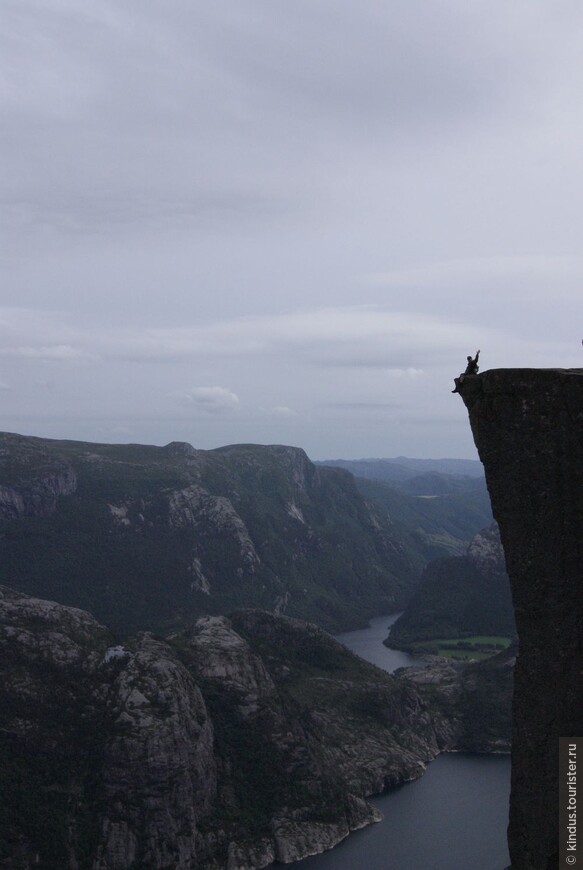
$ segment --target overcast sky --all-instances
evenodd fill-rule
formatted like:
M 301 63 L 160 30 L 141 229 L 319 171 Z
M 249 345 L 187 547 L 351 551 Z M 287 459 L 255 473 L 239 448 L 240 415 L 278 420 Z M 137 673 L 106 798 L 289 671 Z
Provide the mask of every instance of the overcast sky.
M 449 392 L 467 357 L 481 347 L 481 367 L 581 367 L 583 327 L 583 3 L 574 0 L 180 0 L 2 0 L 2 287 L 0 301 L 0 429 L 57 438 L 162 444 L 181 439 L 203 449 L 236 442 L 283 443 L 304 447 L 312 458 L 476 456 L 463 403 Z

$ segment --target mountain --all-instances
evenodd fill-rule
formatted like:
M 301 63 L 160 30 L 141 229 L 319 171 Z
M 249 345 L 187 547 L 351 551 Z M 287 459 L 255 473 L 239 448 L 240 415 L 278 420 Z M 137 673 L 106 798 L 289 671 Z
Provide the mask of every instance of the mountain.
M 273 861 L 288 862 L 331 847 L 353 830 L 379 819 L 366 796 L 421 775 L 426 763 L 442 749 L 455 748 L 463 727 L 455 716 L 451 722 L 411 682 L 396 679 L 357 657 L 315 625 L 255 610 L 200 618 L 191 628 L 163 639 L 146 632 L 117 644 L 111 632 L 86 612 L 0 587 L 0 791 L 4 800 L 0 822 L 0 866 L 6 870 L 126 870 L 132 866 L 144 870 L 210 870 L 265 867 Z
M 6 433 L 0 435 L 0 553 L 3 582 L 22 591 L 88 610 L 122 636 L 144 629 L 164 632 L 184 626 L 202 614 L 226 613 L 238 607 L 258 607 L 316 621 L 329 629 L 340 630 L 363 625 L 372 614 L 397 610 L 406 602 L 418 578 L 418 565 L 386 511 L 364 500 L 350 474 L 342 470 L 315 466 L 301 449 L 282 446 L 235 445 L 205 452 L 179 442 L 160 447 L 141 445 L 111 445 L 41 439 Z
M 326 460 L 323 465 L 343 468 L 356 476 L 358 489 L 364 497 L 386 510 L 399 531 L 420 571 L 428 561 L 445 556 L 463 554 L 474 534 L 492 522 L 491 508 L 481 463 L 477 461 L 448 459 L 438 460 L 421 460 L 399 457 L 398 459 Z
M 5 810 L 0 816 L 0 866 L 6 870 L 125 870 L 258 869 L 276 860 L 285 863 L 333 846 L 351 831 L 378 818 L 365 797 L 421 775 L 428 760 L 445 750 L 496 751 L 507 749 L 511 652 L 476 666 L 438 660 L 419 673 L 393 677 L 356 657 L 314 624 L 267 610 L 313 613 L 322 624 L 349 626 L 412 595 L 416 562 L 397 522 L 362 498 L 350 473 L 314 466 L 300 449 L 239 445 L 204 452 L 178 442 L 162 447 L 54 441 L 7 434 L 0 437 L 0 548 L 4 579 L 19 588 L 0 587 L 0 785 Z M 88 601 L 101 613 L 99 621 L 86 610 Z M 239 610 L 241 603 L 268 607 Z
M 357 477 L 401 484 L 414 478 L 428 474 L 437 475 L 447 478 L 467 478 L 484 479 L 484 472 L 482 464 L 477 460 L 453 459 L 421 459 L 402 457 L 395 458 L 383 458 L 351 460 L 338 459 L 332 460 L 323 460 L 316 463 L 332 467 L 339 467 L 349 471 Z
M 559 865 L 559 842 L 563 851 L 567 840 L 566 822 L 559 838 L 559 806 L 567 807 L 566 796 L 560 801 L 558 749 L 560 738 L 583 733 L 583 695 L 581 691 L 583 602 L 581 591 L 583 556 L 583 369 L 499 369 L 466 378 L 458 390 L 468 410 L 474 440 L 484 466 L 495 518 L 499 526 L 512 592 L 519 645 L 515 674 L 513 715 L 512 785 L 510 804 L 509 847 L 513 870 L 545 870 Z
M 363 497 L 387 512 L 407 545 L 412 557 L 419 559 L 420 570 L 428 561 L 445 556 L 464 554 L 470 541 L 478 531 L 492 522 L 491 508 L 487 491 L 483 481 L 471 481 L 470 485 L 459 490 L 455 489 L 441 496 L 414 496 L 403 493 L 392 486 L 382 482 L 357 478 L 356 486 Z
M 435 641 L 439 639 L 458 639 L 478 636 L 513 637 L 515 633 L 514 615 L 509 581 L 505 568 L 504 555 L 497 526 L 493 525 L 473 538 L 464 556 L 438 559 L 428 564 L 423 573 L 420 584 L 404 612 L 393 625 L 388 643 L 391 647 L 405 649 L 418 653 L 422 650 L 438 652 Z

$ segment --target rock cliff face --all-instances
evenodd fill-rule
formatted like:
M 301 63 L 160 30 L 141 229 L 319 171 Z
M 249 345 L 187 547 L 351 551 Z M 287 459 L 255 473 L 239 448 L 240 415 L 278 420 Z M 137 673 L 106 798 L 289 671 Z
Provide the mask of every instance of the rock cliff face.
M 0 587 L 0 791 L 3 807 L 0 817 L 0 866 L 5 870 L 128 870 L 252 870 L 277 860 L 286 863 L 330 848 L 351 831 L 379 819 L 365 796 L 418 776 L 438 751 L 455 747 L 456 729 L 427 703 L 414 685 L 398 680 L 359 659 L 314 625 L 260 611 L 240 611 L 231 617 L 202 617 L 192 628 L 163 640 L 145 632 L 120 644 L 87 613 Z
M 340 469 L 316 468 L 301 449 L 282 446 L 236 445 L 206 452 L 178 442 L 162 447 L 138 445 L 104 445 L 43 439 L 0 433 L 0 560 L 3 566 L 3 582 L 26 593 L 86 609 L 122 635 L 142 630 L 167 631 L 177 629 L 203 613 L 222 614 L 238 607 L 258 607 L 316 621 L 330 629 L 357 627 L 373 614 L 402 607 L 417 579 L 416 567 L 386 511 L 375 509 L 361 497 L 351 476 Z
M 78 486 L 74 467 L 65 459 L 55 455 L 36 442 L 40 439 L 29 439 L 16 435 L 8 442 L 0 438 L 0 522 L 28 517 L 47 517 L 54 513 L 57 507 L 59 497 L 73 494 Z
M 583 732 L 582 655 L 583 594 L 583 369 L 563 370 L 501 369 L 466 378 L 460 390 L 468 410 L 473 434 L 485 471 L 494 514 L 500 529 L 512 590 L 519 644 L 515 675 L 511 796 L 509 842 L 513 870 L 552 870 L 558 862 L 558 736 L 574 736 Z

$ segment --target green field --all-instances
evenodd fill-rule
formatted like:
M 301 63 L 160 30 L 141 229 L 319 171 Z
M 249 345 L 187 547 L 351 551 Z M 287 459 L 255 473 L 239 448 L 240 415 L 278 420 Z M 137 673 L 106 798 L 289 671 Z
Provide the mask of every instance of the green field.
M 427 654 L 438 655 L 463 661 L 470 660 L 481 660 L 492 656 L 509 646 L 512 638 L 503 636 L 473 636 L 471 637 L 428 640 L 411 644 L 411 650 L 413 654 Z

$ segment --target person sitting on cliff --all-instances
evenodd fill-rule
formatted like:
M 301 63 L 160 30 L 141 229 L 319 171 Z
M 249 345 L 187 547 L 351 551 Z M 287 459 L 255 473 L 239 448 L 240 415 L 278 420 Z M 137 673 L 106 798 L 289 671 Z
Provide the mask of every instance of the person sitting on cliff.
M 454 380 L 455 388 L 451 393 L 455 393 L 459 392 L 459 387 L 463 382 L 466 376 L 471 375 L 476 375 L 479 369 L 478 362 L 480 353 L 480 349 L 478 349 L 474 358 L 470 356 L 467 357 L 467 365 L 464 373 L 460 374 L 460 376 Z

